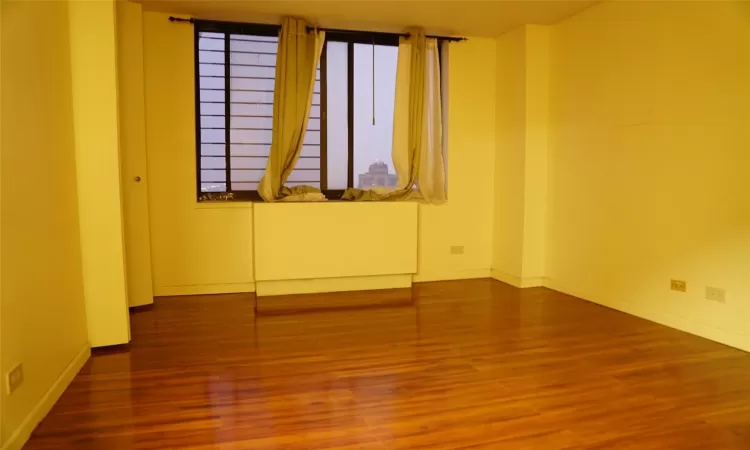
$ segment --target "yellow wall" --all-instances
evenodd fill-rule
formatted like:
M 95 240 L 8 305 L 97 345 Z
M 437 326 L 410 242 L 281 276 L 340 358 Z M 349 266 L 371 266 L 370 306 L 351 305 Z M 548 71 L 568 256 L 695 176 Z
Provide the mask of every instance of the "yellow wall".
M 524 209 L 524 226 L 521 285 L 526 286 L 540 286 L 545 272 L 545 257 L 547 182 L 548 175 L 547 162 L 549 119 L 549 26 L 526 25 L 525 54 L 525 93 L 526 97 L 525 116 L 525 128 Z
M 497 42 L 497 110 L 495 128 L 497 133 L 494 184 L 495 195 L 493 208 L 494 214 L 493 261 L 494 276 L 521 279 L 522 271 L 524 212 L 526 103 L 526 27 L 520 27 L 500 37 Z
M 69 42 L 68 10 L 65 2 L 4 2 L 2 6 L 2 47 L 1 51 L 2 129 L 1 218 L 2 266 L 0 371 L 3 375 L 2 398 L 2 439 L 11 448 L 19 448 L 54 399 L 44 403 L 43 398 L 60 394 L 64 385 L 55 388 L 57 381 L 76 357 L 85 358 L 88 352 L 86 319 L 79 238 L 76 179 L 74 126 L 72 116 L 71 72 Z M 6 393 L 4 375 L 17 362 L 23 362 L 25 380 L 20 388 L 8 397 Z
M 497 66 L 497 79 L 496 152 L 494 185 L 495 191 L 492 277 L 519 287 L 541 286 L 544 274 L 545 229 L 546 221 L 548 123 L 549 51 L 549 26 L 524 25 L 498 38 Z
M 325 202 L 321 204 L 310 203 L 278 204 L 261 203 L 254 206 L 254 251 L 256 267 L 255 280 L 283 280 L 405 274 L 416 274 L 417 256 L 417 205 L 413 203 L 399 202 L 361 203 Z M 300 218 L 304 218 L 304 226 L 300 227 Z
M 439 206 L 419 205 L 419 230 L 418 271 L 413 280 L 418 281 L 489 277 L 492 260 L 493 209 L 493 182 L 495 143 L 495 62 L 496 44 L 494 39 L 471 38 L 467 41 L 450 45 L 448 82 L 447 167 L 448 203 Z M 464 255 L 451 254 L 450 246 L 464 246 Z
M 167 14 L 147 12 L 144 16 L 144 40 L 147 140 L 154 285 L 156 295 L 244 291 L 253 290 L 253 213 L 251 204 L 197 204 L 195 198 L 195 145 L 193 51 L 193 29 L 191 25 L 170 23 Z M 418 243 L 419 247 L 417 280 L 424 280 L 489 276 L 491 261 L 492 212 L 494 144 L 494 78 L 495 42 L 490 39 L 473 39 L 451 46 L 448 170 L 449 204 L 439 207 L 419 206 Z M 451 255 L 450 246 L 465 246 L 464 255 Z
M 189 24 L 168 22 L 168 14 L 144 13 L 144 56 L 149 193 L 154 291 L 155 295 L 207 292 L 227 292 L 252 290 L 253 274 L 252 213 L 251 204 L 224 205 L 197 205 L 196 200 L 194 93 L 195 86 L 193 60 L 193 27 Z
M 604 2 L 554 27 L 551 49 L 549 199 L 546 271 L 549 286 L 656 321 L 750 351 L 750 286 L 747 279 L 750 266 L 750 40 L 750 2 Z M 727 289 L 726 305 L 703 299 L 706 285 Z M 669 278 L 687 280 L 687 294 L 669 291 Z
M 81 246 L 89 337 L 92 347 L 127 343 L 130 337 L 124 259 L 118 125 L 115 7 L 112 0 L 93 2 L 71 1 L 69 9 L 71 61 L 79 210 L 81 235 Z

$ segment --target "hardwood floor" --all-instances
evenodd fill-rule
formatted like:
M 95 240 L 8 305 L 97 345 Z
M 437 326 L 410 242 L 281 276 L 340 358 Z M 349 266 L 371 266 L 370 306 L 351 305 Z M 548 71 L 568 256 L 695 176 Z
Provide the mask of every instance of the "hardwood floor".
M 159 298 L 152 309 L 132 313 L 132 343 L 124 349 L 96 353 L 33 435 L 25 449 L 69 448 L 74 449 L 446 449 L 469 448 L 506 449 L 750 449 L 750 354 L 542 288 L 519 290 L 489 279 L 419 284 L 413 288 L 414 305 L 376 309 L 344 310 L 255 317 L 252 295 Z

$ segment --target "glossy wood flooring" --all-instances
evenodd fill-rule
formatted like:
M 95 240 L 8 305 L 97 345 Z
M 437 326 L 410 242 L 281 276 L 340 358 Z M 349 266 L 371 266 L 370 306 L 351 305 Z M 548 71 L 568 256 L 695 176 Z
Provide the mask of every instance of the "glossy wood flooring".
M 750 449 L 750 355 L 740 351 L 545 289 L 519 290 L 489 279 L 421 284 L 413 288 L 414 305 L 377 309 L 347 310 L 255 317 L 252 296 L 212 296 L 159 299 L 152 309 L 132 314 L 132 344 L 123 351 L 96 353 L 31 438 L 26 449 L 332 449 L 678 449 Z

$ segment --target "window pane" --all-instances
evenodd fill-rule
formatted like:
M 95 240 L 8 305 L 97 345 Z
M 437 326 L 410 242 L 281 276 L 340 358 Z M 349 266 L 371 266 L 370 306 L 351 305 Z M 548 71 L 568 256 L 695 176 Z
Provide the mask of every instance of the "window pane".
M 228 190 L 257 190 L 258 184 L 265 171 L 271 144 L 273 121 L 273 106 L 278 38 L 265 36 L 241 35 L 207 32 L 199 32 L 196 56 L 198 64 L 198 90 L 196 94 L 199 102 L 197 114 L 200 129 L 198 147 L 200 156 L 198 169 L 200 190 L 204 192 L 220 192 Z M 320 81 L 315 83 L 314 104 L 302 151 L 302 157 L 297 170 L 290 177 L 290 182 L 320 185 L 320 144 L 321 136 Z M 229 117 L 226 116 L 225 79 L 229 76 Z M 225 44 L 228 38 L 230 66 L 225 67 Z M 229 142 L 225 143 L 229 127 Z M 225 153 L 229 145 L 229 160 Z
M 246 90 L 269 91 L 273 92 L 274 88 L 274 80 L 265 80 L 267 79 L 260 80 L 256 79 L 234 78 L 230 78 L 230 88 L 233 90 Z
M 201 128 L 225 128 L 225 116 L 201 116 L 200 125 L 201 123 Z
M 347 188 L 348 176 L 348 107 L 347 103 L 348 91 L 347 62 L 347 43 L 330 41 L 327 45 L 327 85 L 327 127 L 327 188 L 333 190 L 342 190 Z
M 230 147 L 230 152 L 231 156 L 246 156 L 267 157 L 270 151 L 270 144 L 266 145 L 260 144 L 237 144 L 233 143 Z
M 238 157 L 233 156 L 231 159 L 231 164 L 232 168 L 239 169 L 265 169 L 267 164 L 267 157 L 259 157 L 237 156 Z
M 207 64 L 199 63 L 199 76 L 215 76 L 224 77 L 224 64 Z
M 226 174 L 224 170 L 201 170 L 201 182 L 210 182 L 212 181 L 217 182 L 226 182 Z
M 226 183 L 212 183 L 208 182 L 210 183 L 201 183 L 201 191 L 204 192 L 225 192 L 226 190 Z
M 354 166 L 356 187 L 367 189 L 378 186 L 395 187 L 397 180 L 392 159 L 393 120 L 397 62 L 398 58 L 398 47 L 375 45 L 373 62 L 373 45 L 354 44 Z
M 259 182 L 264 174 L 264 170 L 236 169 L 232 169 L 231 171 L 232 185 L 235 181 L 244 182 Z
M 204 169 L 225 169 L 225 157 L 201 157 L 201 167 Z
M 224 116 L 225 112 L 225 107 L 223 103 L 220 104 L 216 103 L 200 103 L 200 115 L 217 115 Z
M 198 42 L 199 50 L 196 55 L 199 65 L 198 81 L 199 89 L 195 94 L 199 101 L 197 114 L 199 118 L 200 129 L 198 147 L 200 155 L 198 171 L 200 192 L 224 192 L 228 189 L 226 184 L 225 131 L 225 106 L 224 49 L 225 35 L 221 33 L 212 33 L 200 32 Z
M 219 51 L 215 50 L 203 50 L 199 51 L 199 61 L 202 63 L 215 63 L 224 64 L 224 53 L 223 48 Z M 221 41 L 216 40 L 217 43 Z
M 200 77 L 200 89 L 225 89 L 224 82 L 224 77 Z
M 201 144 L 200 148 L 201 150 L 201 155 L 208 156 L 221 156 L 225 155 L 225 144 Z
M 250 128 L 257 129 L 272 129 L 272 124 L 273 120 L 269 117 L 233 117 L 231 121 L 231 125 L 232 129 L 246 129 Z
M 296 182 L 296 185 L 305 185 L 319 187 L 320 183 L 320 158 L 310 159 L 304 161 L 301 157 L 287 180 L 286 186 L 291 187 L 290 182 Z M 320 153 L 321 137 L 319 117 L 319 112 L 317 117 L 312 116 L 308 123 L 303 142 L 303 148 L 300 156 L 307 154 L 313 156 L 319 157 Z M 320 101 L 320 94 L 313 94 L 313 104 L 315 104 L 315 99 L 317 96 L 318 106 Z M 314 105 L 311 109 L 311 114 L 314 108 L 320 108 Z M 317 72 L 320 73 L 320 65 Z
M 254 104 L 232 103 L 231 102 L 230 109 L 232 116 L 266 117 L 272 117 L 273 111 L 273 105 L 261 104 Z

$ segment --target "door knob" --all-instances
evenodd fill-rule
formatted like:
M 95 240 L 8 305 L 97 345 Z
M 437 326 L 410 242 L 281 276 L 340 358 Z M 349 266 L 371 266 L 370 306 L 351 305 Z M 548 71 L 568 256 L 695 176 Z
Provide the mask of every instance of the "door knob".
M 137 182 L 140 182 L 141 181 L 141 177 L 139 176 L 137 176 L 133 179 Z

